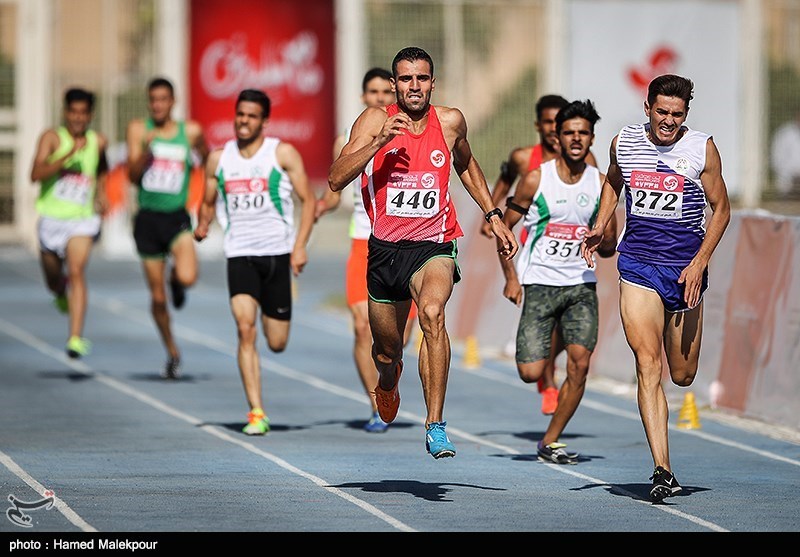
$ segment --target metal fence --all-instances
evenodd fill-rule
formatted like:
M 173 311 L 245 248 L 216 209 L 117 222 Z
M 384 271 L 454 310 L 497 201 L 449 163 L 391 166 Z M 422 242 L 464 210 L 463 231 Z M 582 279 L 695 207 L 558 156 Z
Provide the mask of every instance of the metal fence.
M 353 0 L 363 11 L 363 38 L 368 66 L 387 66 L 400 47 L 424 43 L 437 64 L 434 103 L 460 107 L 468 117 L 470 142 L 491 183 L 496 177 L 498 165 L 514 147 L 531 144 L 537 140 L 533 126 L 535 98 L 550 91 L 546 90 L 554 68 L 548 62 L 553 46 L 552 29 L 547 29 L 548 11 L 558 0 Z M 47 113 L 53 126 L 59 124 L 63 89 L 76 84 L 90 89 L 99 95 L 94 127 L 110 137 L 112 163 L 124 156 L 124 133 L 128 120 L 146 115 L 145 86 L 163 57 L 157 31 L 160 0 L 35 0 L 49 7 L 49 59 L 50 71 Z M 800 0 L 763 0 L 759 4 L 763 18 L 762 42 L 765 100 L 764 137 L 771 140 L 778 127 L 800 114 Z M 14 67 L 20 38 L 18 11 L 34 0 L 0 0 L 0 240 L 8 237 L 6 231 L 14 226 L 15 206 L 30 200 L 19 198 L 20 165 L 26 169 L 31 161 L 21 160 L 17 126 L 23 116 L 17 112 L 20 68 Z M 775 171 L 765 160 L 760 205 L 780 214 L 800 214 L 800 183 L 782 195 L 775 186 Z M 768 157 L 769 146 L 754 145 L 753 149 L 762 149 Z M 744 3 L 758 0 L 727 0 Z
M 365 3 L 368 60 L 371 66 L 388 66 L 397 51 L 406 46 L 425 46 L 435 63 L 436 86 L 433 103 L 459 107 L 467 116 L 470 143 L 489 180 L 496 179 L 500 162 L 505 159 L 512 148 L 538 142 L 534 127 L 536 98 L 545 93 L 542 76 L 545 62 L 545 0 L 448 1 L 436 2 L 370 0 Z
M 795 121 L 800 135 L 800 0 L 768 0 L 766 10 L 765 49 L 767 76 L 766 83 L 768 99 L 767 114 L 767 136 L 770 140 L 770 150 L 777 129 L 788 122 Z M 769 182 L 763 193 L 763 201 L 767 202 L 774 199 L 780 202 L 788 200 L 800 201 L 800 175 L 789 189 L 777 188 L 775 169 L 770 165 Z M 800 170 L 800 152 L 795 152 L 795 161 L 785 161 L 780 164 L 793 164 Z
M 15 123 L 13 108 L 15 104 L 15 93 L 14 88 L 15 80 L 14 47 L 16 43 L 16 5 L 9 3 L 0 3 L 0 228 L 10 227 L 13 223 L 14 205 L 14 178 L 15 160 L 14 137 L 13 131 Z

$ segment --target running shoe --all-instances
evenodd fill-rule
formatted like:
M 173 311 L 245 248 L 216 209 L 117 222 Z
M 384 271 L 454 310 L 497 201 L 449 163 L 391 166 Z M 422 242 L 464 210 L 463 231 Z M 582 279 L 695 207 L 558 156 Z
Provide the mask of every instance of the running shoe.
M 183 284 L 174 278 L 172 278 L 169 283 L 170 287 L 173 306 L 177 309 L 181 309 L 185 303 L 186 297 L 186 289 Z
M 181 365 L 180 358 L 174 358 L 170 357 L 167 361 L 161 375 L 165 379 L 179 379 L 181 375 Z
M 382 420 L 378 412 L 374 411 L 370 419 L 364 426 L 364 430 L 371 433 L 382 433 L 386 431 L 388 427 L 388 424 Z
M 650 497 L 654 502 L 658 502 L 667 497 L 673 496 L 682 491 L 682 488 L 671 472 L 658 465 L 650 478 L 653 482 L 653 486 L 650 491 Z
M 388 424 L 392 422 L 396 417 L 400 405 L 399 382 L 403 368 L 402 360 L 398 362 L 396 370 L 396 381 L 395 385 L 391 390 L 387 391 L 381 388 L 379 383 L 376 387 L 374 391 L 379 414 L 381 419 Z
M 544 462 L 551 462 L 557 464 L 576 464 L 580 453 L 574 452 L 569 452 L 565 450 L 566 444 L 555 442 L 545 445 L 544 446 L 540 440 L 537 446 L 538 459 Z
M 91 350 L 91 343 L 88 339 L 76 336 L 70 336 L 66 345 L 66 353 L 70 358 L 77 359 L 89 354 Z
M 59 312 L 63 314 L 68 314 L 68 300 L 66 294 L 62 294 L 57 296 L 56 296 L 53 302 L 54 305 Z
M 268 418 L 262 411 L 256 410 L 248 413 L 248 422 L 244 427 L 242 431 L 247 435 L 264 435 L 270 431 L 270 423 Z
M 541 410 L 544 415 L 553 415 L 557 409 L 558 403 L 558 396 L 559 392 L 557 388 L 553 387 L 543 389 L 542 393 L 542 397 Z
M 454 457 L 456 453 L 455 447 L 449 439 L 445 430 L 447 422 L 431 422 L 426 429 L 426 450 L 436 459 L 447 457 Z

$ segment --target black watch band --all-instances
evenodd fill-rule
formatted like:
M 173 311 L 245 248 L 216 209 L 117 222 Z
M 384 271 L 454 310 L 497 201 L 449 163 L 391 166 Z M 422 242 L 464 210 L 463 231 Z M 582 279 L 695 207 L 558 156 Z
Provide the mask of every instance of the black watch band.
M 503 212 L 499 208 L 495 208 L 485 214 L 485 219 L 487 223 L 490 222 L 491 217 L 495 215 L 497 215 L 501 220 L 503 216 Z

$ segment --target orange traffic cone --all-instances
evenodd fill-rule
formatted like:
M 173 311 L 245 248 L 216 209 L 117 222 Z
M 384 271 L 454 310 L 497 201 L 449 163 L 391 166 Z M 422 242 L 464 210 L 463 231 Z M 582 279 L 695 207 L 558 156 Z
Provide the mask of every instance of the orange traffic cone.
M 685 395 L 684 402 L 680 411 L 677 424 L 677 427 L 681 429 L 700 429 L 701 427 L 698 410 L 696 404 L 694 394 L 690 392 Z
M 465 349 L 462 366 L 469 369 L 479 368 L 481 365 L 481 360 L 477 340 L 475 336 L 469 336 L 466 340 Z

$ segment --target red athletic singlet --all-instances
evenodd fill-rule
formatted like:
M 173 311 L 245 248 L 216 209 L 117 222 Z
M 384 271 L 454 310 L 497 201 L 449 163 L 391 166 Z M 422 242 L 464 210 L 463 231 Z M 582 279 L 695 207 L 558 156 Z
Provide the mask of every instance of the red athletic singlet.
M 456 210 L 449 193 L 451 158 L 434 106 L 430 106 L 426 128 L 421 134 L 415 135 L 409 132 L 395 137 L 378 151 L 361 174 L 362 195 L 372 226 L 373 235 L 378 239 L 394 242 L 401 240 L 448 242 L 464 235 L 457 221 Z M 389 118 L 400 110 L 395 103 L 386 108 Z
M 527 170 L 528 173 L 540 167 L 542 163 L 542 147 L 540 143 L 535 145 L 532 149 Z

